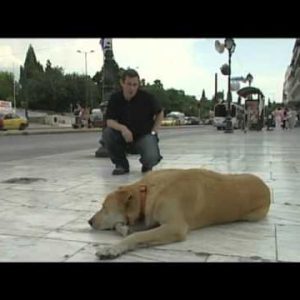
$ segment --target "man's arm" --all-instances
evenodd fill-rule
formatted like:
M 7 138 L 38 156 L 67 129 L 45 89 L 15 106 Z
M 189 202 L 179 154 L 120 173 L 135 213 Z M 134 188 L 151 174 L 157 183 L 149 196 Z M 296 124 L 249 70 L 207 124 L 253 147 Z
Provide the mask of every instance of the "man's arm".
M 126 142 L 129 143 L 133 141 L 133 137 L 132 133 L 126 126 L 121 124 L 115 120 L 111 119 L 108 119 L 107 122 L 107 126 L 118 131 L 120 131 Z
M 107 126 L 116 130 L 122 132 L 122 131 L 126 126 L 121 124 L 117 121 L 112 119 L 108 119 L 107 122 Z
M 164 117 L 164 113 L 162 109 L 161 112 L 156 115 L 155 114 L 155 119 L 154 124 L 152 130 L 156 132 L 158 132 L 158 130 Z

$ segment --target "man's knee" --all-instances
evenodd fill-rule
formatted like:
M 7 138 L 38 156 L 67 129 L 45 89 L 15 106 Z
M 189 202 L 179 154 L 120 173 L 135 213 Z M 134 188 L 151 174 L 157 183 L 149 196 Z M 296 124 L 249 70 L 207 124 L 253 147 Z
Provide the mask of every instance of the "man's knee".
M 121 137 L 120 133 L 116 130 L 109 127 L 107 127 L 103 130 L 102 137 L 104 144 L 108 145 L 116 142 L 121 139 Z
M 160 151 L 145 151 L 142 156 L 142 163 L 147 166 L 152 167 L 159 163 L 162 158 L 162 157 L 159 152 Z

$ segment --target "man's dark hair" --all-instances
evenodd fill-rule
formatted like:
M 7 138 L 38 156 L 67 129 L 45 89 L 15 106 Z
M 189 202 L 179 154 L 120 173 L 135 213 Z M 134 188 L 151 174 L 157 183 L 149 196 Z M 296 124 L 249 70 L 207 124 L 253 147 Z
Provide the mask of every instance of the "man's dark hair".
M 139 78 L 137 79 L 140 79 L 139 76 L 138 72 L 136 70 L 132 69 L 128 69 L 124 71 L 121 77 L 122 82 L 125 82 L 126 77 L 132 78 L 137 77 Z

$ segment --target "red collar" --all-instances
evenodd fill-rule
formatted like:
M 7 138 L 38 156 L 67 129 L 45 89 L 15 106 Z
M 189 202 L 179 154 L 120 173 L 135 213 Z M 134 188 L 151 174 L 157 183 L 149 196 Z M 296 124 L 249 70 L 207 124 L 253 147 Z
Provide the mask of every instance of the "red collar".
M 140 213 L 139 218 L 143 218 L 145 215 L 145 209 L 147 193 L 147 186 L 145 185 L 140 185 L 139 189 L 140 195 Z
M 140 219 L 144 218 L 145 214 L 145 209 L 147 193 L 147 186 L 145 185 L 140 185 L 139 188 L 139 193 L 140 197 L 139 198 L 140 206 L 140 210 L 138 219 Z M 128 215 L 126 216 L 127 224 L 130 224 Z

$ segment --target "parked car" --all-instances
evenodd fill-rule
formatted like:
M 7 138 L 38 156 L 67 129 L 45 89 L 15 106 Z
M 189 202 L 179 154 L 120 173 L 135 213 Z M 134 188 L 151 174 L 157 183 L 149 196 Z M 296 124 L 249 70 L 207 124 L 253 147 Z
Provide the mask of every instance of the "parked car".
M 211 119 L 204 119 L 203 124 L 206 125 L 213 125 L 213 120 Z
M 164 126 L 171 126 L 180 125 L 180 121 L 179 120 L 172 117 L 167 117 L 163 119 L 161 125 Z
M 91 113 L 91 116 L 90 116 L 92 127 L 100 127 L 100 128 L 104 126 L 103 114 L 101 110 L 102 109 L 93 109 Z
M 17 115 L 13 113 L 9 113 L 5 114 L 0 113 L 0 129 L 3 130 L 9 130 L 13 129 L 18 130 L 23 130 L 27 128 L 29 124 L 28 120 Z
M 181 112 L 174 111 L 169 113 L 165 116 L 168 118 L 173 118 L 177 120 L 176 125 L 184 125 L 185 123 L 185 114 Z
M 199 125 L 200 123 L 199 119 L 196 117 L 193 116 L 189 117 L 185 117 L 185 124 L 188 125 Z

